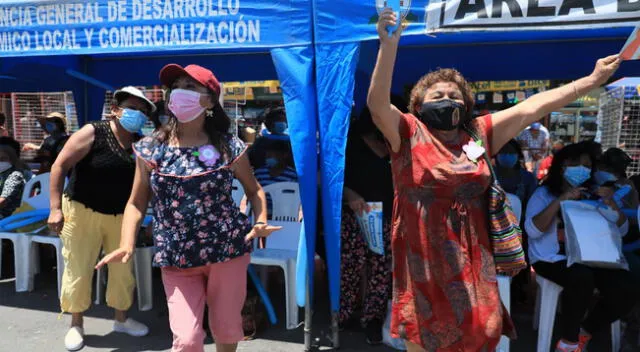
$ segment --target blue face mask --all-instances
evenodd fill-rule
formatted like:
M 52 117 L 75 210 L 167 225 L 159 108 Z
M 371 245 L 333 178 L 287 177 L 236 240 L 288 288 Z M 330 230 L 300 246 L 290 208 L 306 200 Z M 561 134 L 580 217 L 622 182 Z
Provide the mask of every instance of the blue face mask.
M 45 130 L 48 132 L 46 133 L 52 134 L 57 131 L 57 124 L 53 122 L 46 122 L 45 125 Z
M 159 117 L 159 121 L 161 125 L 165 125 L 167 124 L 169 120 L 169 116 L 165 115 L 160 115 Z
M 602 171 L 598 171 L 594 173 L 594 178 L 595 182 L 599 185 L 602 185 L 608 182 L 613 182 L 617 181 L 617 177 L 611 173 L 610 172 Z
M 276 158 L 270 157 L 265 159 L 265 163 L 267 167 L 272 168 L 278 165 L 278 159 Z
M 581 165 L 577 166 L 567 166 L 564 172 L 564 177 L 567 182 L 573 187 L 577 187 L 581 185 L 591 178 L 591 169 Z
M 498 161 L 499 166 L 506 168 L 513 168 L 516 164 L 518 160 L 518 155 L 513 153 L 501 153 L 496 156 L 497 163 Z
M 130 109 L 124 108 L 122 115 L 119 119 L 119 122 L 124 129 L 131 133 L 138 133 L 142 129 L 145 124 L 147 120 L 147 116 L 143 113 L 137 110 Z
M 273 125 L 271 132 L 275 134 L 287 134 L 288 124 L 285 122 L 274 122 Z

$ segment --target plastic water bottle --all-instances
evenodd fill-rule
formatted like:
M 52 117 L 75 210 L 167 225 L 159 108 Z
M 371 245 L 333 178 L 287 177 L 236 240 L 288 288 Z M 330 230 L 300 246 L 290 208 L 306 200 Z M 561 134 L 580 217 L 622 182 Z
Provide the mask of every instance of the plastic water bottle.
M 391 8 L 395 14 L 397 23 L 401 22 L 401 18 L 400 11 L 401 13 L 400 4 L 400 0 L 387 0 L 387 7 Z M 398 24 L 394 25 L 396 26 L 387 26 L 387 29 L 389 37 L 392 37 L 394 33 L 398 28 Z

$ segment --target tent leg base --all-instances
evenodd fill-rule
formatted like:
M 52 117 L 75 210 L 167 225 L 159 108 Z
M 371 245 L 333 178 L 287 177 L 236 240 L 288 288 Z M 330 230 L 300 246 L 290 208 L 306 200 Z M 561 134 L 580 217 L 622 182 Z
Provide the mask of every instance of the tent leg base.
M 340 348 L 339 329 L 339 316 L 337 312 L 333 312 L 332 315 L 331 329 L 332 333 L 331 341 L 332 341 L 333 348 L 338 349 Z
M 304 334 L 304 348 L 305 352 L 310 352 L 313 348 L 312 344 L 313 340 L 312 331 L 312 320 L 313 312 L 311 306 L 309 288 L 307 284 L 307 289 L 305 311 Z

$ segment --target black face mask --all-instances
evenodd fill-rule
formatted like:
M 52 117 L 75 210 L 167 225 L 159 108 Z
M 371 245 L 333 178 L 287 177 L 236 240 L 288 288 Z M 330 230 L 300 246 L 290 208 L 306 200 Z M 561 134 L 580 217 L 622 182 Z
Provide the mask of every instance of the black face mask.
M 435 129 L 448 131 L 453 130 L 466 121 L 465 115 L 466 116 L 465 106 L 450 99 L 445 99 L 432 102 L 423 103 L 419 115 L 420 120 L 428 126 Z

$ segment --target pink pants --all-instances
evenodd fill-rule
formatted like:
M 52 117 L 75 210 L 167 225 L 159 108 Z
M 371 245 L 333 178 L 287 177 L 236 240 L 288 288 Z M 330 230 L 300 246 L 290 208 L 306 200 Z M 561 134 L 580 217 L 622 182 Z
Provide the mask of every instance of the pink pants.
M 173 352 L 203 352 L 205 335 L 203 328 L 203 319 L 205 304 L 209 307 L 209 325 L 215 340 L 219 344 L 233 344 L 244 339 L 241 313 L 246 296 L 246 274 L 250 259 L 249 254 L 223 263 L 218 263 L 200 267 L 185 269 L 180 269 L 173 267 L 162 268 L 162 278 L 167 298 L 169 313 L 170 326 L 173 334 Z

